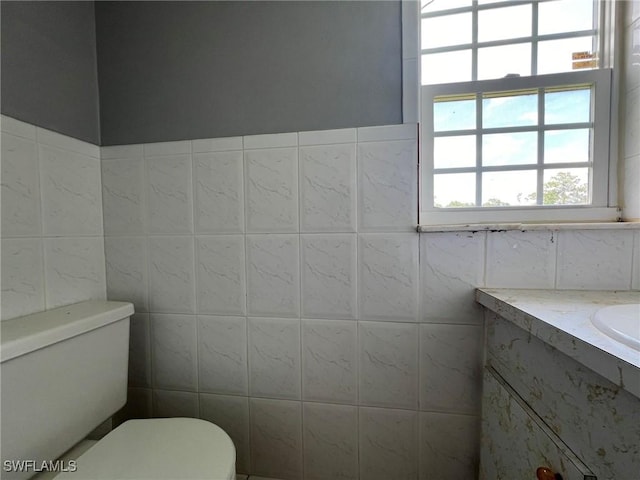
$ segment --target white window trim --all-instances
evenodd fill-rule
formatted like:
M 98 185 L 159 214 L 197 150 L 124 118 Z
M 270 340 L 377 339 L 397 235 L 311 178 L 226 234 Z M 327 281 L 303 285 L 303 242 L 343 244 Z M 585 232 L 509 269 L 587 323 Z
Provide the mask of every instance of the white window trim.
M 606 162 L 594 162 L 598 169 L 593 176 L 603 176 L 602 169 L 605 169 L 606 201 L 602 202 L 603 188 L 598 186 L 598 192 L 592 192 L 594 201 L 592 205 L 559 206 L 505 207 L 485 207 L 425 210 L 422 206 L 425 174 L 421 171 L 419 175 L 419 187 L 420 203 L 418 223 L 418 231 L 438 225 L 453 226 L 465 224 L 516 222 L 554 223 L 563 222 L 617 222 L 621 220 L 621 213 L 618 204 L 617 160 L 618 146 L 618 82 L 619 74 L 617 70 L 606 70 L 609 84 L 608 112 L 607 151 L 603 152 L 605 145 L 601 139 L 597 142 L 601 147 L 597 151 L 598 159 L 604 153 L 607 158 Z M 424 116 L 425 102 L 424 88 L 434 88 L 440 85 L 421 86 L 420 73 L 421 56 L 420 25 L 421 14 L 419 1 L 403 0 L 403 63 L 404 87 L 409 91 L 414 88 L 419 89 L 417 94 L 403 95 L 403 99 L 419 98 L 418 120 L 434 116 Z M 618 28 L 613 28 L 619 16 L 620 5 L 616 2 L 602 1 L 600 5 L 606 36 L 600 35 L 601 66 L 609 68 L 619 64 L 613 59 L 612 50 L 618 58 L 620 49 L 613 49 L 614 45 L 620 45 L 620 32 Z M 408 84 L 416 75 L 407 76 L 416 72 L 406 70 L 405 54 L 415 51 L 418 64 L 418 76 L 417 87 Z M 424 133 L 425 126 L 421 124 L 420 129 L 423 142 L 420 149 L 420 169 L 423 170 L 426 156 L 423 150 L 428 139 Z M 596 100 L 596 111 L 603 112 L 602 97 Z M 535 77 L 524 77 L 518 80 L 532 79 L 536 87 L 541 76 Z M 584 72 L 589 75 L 603 70 Z M 406 102 L 402 106 L 408 108 Z M 433 181 L 431 176 L 431 192 Z M 431 138 L 431 153 L 433 147 Z

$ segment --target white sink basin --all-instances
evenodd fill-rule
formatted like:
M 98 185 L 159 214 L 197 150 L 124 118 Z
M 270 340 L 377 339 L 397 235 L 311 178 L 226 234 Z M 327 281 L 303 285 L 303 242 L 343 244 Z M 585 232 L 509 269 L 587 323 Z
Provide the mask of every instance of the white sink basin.
M 602 308 L 593 315 L 592 322 L 599 330 L 614 339 L 639 351 L 640 351 L 640 304 L 628 304 L 624 305 L 615 305 Z

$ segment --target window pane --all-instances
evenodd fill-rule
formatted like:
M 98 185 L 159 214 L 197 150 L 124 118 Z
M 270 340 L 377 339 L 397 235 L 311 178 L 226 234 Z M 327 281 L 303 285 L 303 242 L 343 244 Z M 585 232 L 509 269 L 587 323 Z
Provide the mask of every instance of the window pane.
M 576 129 L 574 130 L 558 130 L 545 132 L 544 137 L 544 162 L 547 164 L 554 163 L 577 162 L 590 162 L 590 129 Z
M 583 88 L 585 89 L 550 92 L 545 92 L 545 125 L 555 124 L 583 122 L 590 122 L 591 100 L 591 88 Z
M 529 43 L 512 45 L 482 48 L 478 50 L 478 80 L 497 78 L 502 78 L 509 74 L 517 74 L 521 76 L 526 76 L 530 75 L 531 69 L 531 47 Z
M 580 168 L 578 169 L 546 170 L 544 173 L 543 202 L 544 205 L 561 205 L 584 204 L 589 203 L 589 168 Z
M 422 85 L 456 82 L 471 81 L 471 50 L 458 51 L 434 54 L 422 55 Z
M 523 132 L 521 133 L 510 133 L 492 134 L 484 135 L 482 143 L 483 147 L 482 166 L 489 166 L 537 164 L 537 132 Z
M 538 7 L 539 11 L 539 35 L 585 30 L 593 29 L 593 1 L 585 0 L 557 0 L 559 1 L 540 2 Z
M 531 4 L 520 6 L 482 10 L 478 12 L 478 40 L 481 42 L 531 36 L 531 28 L 532 24 L 531 15 Z
M 538 74 L 559 73 L 559 72 L 572 71 L 573 66 L 572 54 L 586 51 L 591 52 L 592 48 L 592 37 L 579 37 L 567 39 L 543 41 L 539 43 L 538 50 Z
M 438 132 L 447 131 L 452 131 L 474 129 L 476 125 L 476 104 L 475 100 L 436 101 L 433 106 L 434 110 L 434 131 Z
M 536 195 L 537 173 L 534 169 L 524 171 L 487 172 L 482 175 L 482 202 L 483 206 L 503 206 L 534 205 L 536 202 Z
M 531 93 L 491 98 L 483 98 L 482 107 L 483 122 L 482 127 L 489 128 L 536 125 L 538 116 L 537 111 L 537 102 L 538 97 L 537 93 L 529 94 Z
M 463 7 L 470 6 L 471 4 L 471 0 L 422 0 L 421 5 L 422 13 L 426 13 L 431 12 Z
M 461 14 L 447 15 L 422 19 L 421 33 L 422 41 L 422 48 L 431 48 L 471 43 L 472 23 L 471 12 Z
M 463 173 L 461 174 L 438 174 L 434 175 L 434 206 L 441 208 L 442 207 L 450 208 L 453 207 L 471 207 L 475 206 L 475 173 Z
M 441 137 L 434 138 L 434 168 L 446 168 L 473 167 L 476 163 L 476 135 L 467 135 L 465 136 Z

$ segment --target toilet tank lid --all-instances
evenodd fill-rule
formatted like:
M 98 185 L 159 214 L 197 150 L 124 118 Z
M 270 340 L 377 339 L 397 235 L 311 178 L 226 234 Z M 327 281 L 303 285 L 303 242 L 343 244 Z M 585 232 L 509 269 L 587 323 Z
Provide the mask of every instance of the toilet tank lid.
M 135 312 L 132 303 L 101 300 L 90 300 L 0 322 L 0 363 L 90 331 L 128 317 Z

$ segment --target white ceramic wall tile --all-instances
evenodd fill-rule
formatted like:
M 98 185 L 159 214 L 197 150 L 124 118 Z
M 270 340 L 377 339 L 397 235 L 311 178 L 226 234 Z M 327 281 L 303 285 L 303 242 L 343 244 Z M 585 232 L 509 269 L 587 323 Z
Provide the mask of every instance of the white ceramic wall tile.
M 251 452 L 252 474 L 263 475 L 284 480 L 299 480 L 302 476 L 302 455 L 301 402 L 260 399 L 251 398 L 250 403 L 251 443 Z
M 271 134 L 244 136 L 243 141 L 244 149 L 260 149 L 271 148 L 292 147 L 296 147 L 298 144 L 298 134 L 294 132 L 289 133 Z
M 369 234 L 359 236 L 358 254 L 359 258 L 359 275 L 358 279 L 359 301 L 359 314 L 361 319 L 370 320 L 395 321 L 417 321 L 418 273 L 418 234 Z
M 247 310 L 250 315 L 259 316 L 283 316 L 298 317 L 300 308 L 299 255 L 299 235 L 251 235 L 246 237 L 247 273 Z
M 104 246 L 102 237 L 93 238 L 44 238 L 46 308 L 48 309 L 92 299 L 106 299 L 106 293 Z
M 241 151 L 225 152 L 194 155 L 194 173 L 195 207 L 194 211 L 197 233 L 242 233 L 244 229 L 244 197 L 243 174 L 243 156 Z
M 357 129 L 358 138 L 358 142 L 375 142 L 401 140 L 413 140 L 417 139 L 417 124 L 402 124 L 400 125 L 379 126 L 367 127 L 362 127 Z
M 144 162 L 142 157 L 137 158 L 117 159 L 102 162 L 101 166 L 102 174 L 102 189 L 104 224 L 105 235 L 122 234 L 145 234 L 146 211 L 144 197 L 145 188 L 144 171 Z
M 356 148 L 354 144 L 300 147 L 300 227 L 303 232 L 356 232 Z
M 486 286 L 497 288 L 501 287 L 518 288 L 554 288 L 556 261 L 556 249 L 558 233 L 550 231 L 508 231 L 487 233 Z
M 150 418 L 152 415 L 152 389 L 129 387 L 127 393 L 127 403 L 122 409 L 115 414 L 113 418 L 114 426 L 118 425 L 129 419 L 137 419 Z
M 484 280 L 485 232 L 451 232 L 449 233 L 424 233 L 420 235 L 421 244 L 420 249 L 421 277 L 420 285 L 422 306 L 421 311 L 421 319 L 425 322 L 478 324 L 482 323 L 482 310 L 475 300 L 475 288 L 482 286 Z
M 358 207 L 359 231 L 377 232 L 382 231 L 414 231 L 417 223 L 417 140 L 403 141 L 363 143 L 358 145 Z
M 42 201 L 43 233 L 47 235 L 64 235 L 68 236 L 83 235 L 103 235 L 102 214 L 100 162 L 95 158 L 47 146 L 39 146 L 40 170 L 40 180 Z
M 303 395 L 303 400 L 355 404 L 357 403 L 357 327 L 355 322 L 327 320 L 302 320 L 302 359 L 303 369 L 302 373 Z
M 633 259 L 632 266 L 633 264 L 632 281 L 632 290 L 640 290 L 640 232 L 636 230 L 634 240 L 634 246 Z
M 145 157 L 163 156 L 170 155 L 179 155 L 191 153 L 191 141 L 174 141 L 172 142 L 161 142 L 146 144 L 144 144 L 144 153 Z
M 249 340 L 248 344 L 249 360 L 250 396 L 290 399 L 300 399 L 301 393 L 300 324 L 300 320 L 290 319 L 260 318 L 249 318 L 248 323 Z
M 73 152 L 96 159 L 100 159 L 100 148 L 96 145 L 48 130 L 42 128 L 36 127 L 36 137 L 39 144 L 58 148 Z
M 199 391 L 240 395 L 248 395 L 247 335 L 247 323 L 245 317 L 198 316 L 198 354 L 199 376 Z
M 1 114 L 0 119 L 0 127 L 1 131 L 14 135 L 26 138 L 32 140 L 36 141 L 36 127 L 32 125 Z
M 370 480 L 409 480 L 417 478 L 418 472 L 418 424 L 417 412 L 411 411 L 363 407 L 359 409 L 359 448 L 360 478 Z
M 354 128 L 349 128 L 345 129 L 327 130 L 315 131 L 299 132 L 299 146 L 320 145 L 342 144 L 349 143 L 356 143 L 357 139 L 357 130 Z
M 181 417 L 198 418 L 198 397 L 197 393 L 178 391 L 153 390 L 153 417 Z
M 482 335 L 482 327 L 465 325 L 423 324 L 420 328 L 420 409 L 444 412 L 476 414 L 479 412 L 481 393 Z
M 148 312 L 147 254 L 145 237 L 106 237 L 104 241 L 105 248 L 107 299 L 132 302 L 136 312 Z
M 244 237 L 240 235 L 221 235 L 219 236 L 202 236 L 196 237 L 197 253 L 197 289 L 198 313 L 229 315 L 244 315 L 246 311 L 245 252 Z
M 359 375 L 359 403 L 362 405 L 416 409 L 418 405 L 418 325 L 393 323 L 360 322 L 358 327 Z
M 130 318 L 129 357 L 129 374 L 128 381 L 130 387 L 151 387 L 151 342 L 150 337 L 149 314 L 143 313 L 135 313 Z
M 302 315 L 306 317 L 321 318 L 355 319 L 357 315 L 356 309 L 357 301 L 356 275 L 357 253 L 356 234 L 336 234 L 334 235 L 301 235 L 302 288 Z
M 625 109 L 624 126 L 625 132 L 636 132 L 640 131 L 640 101 L 640 87 L 637 87 L 631 90 L 627 90 L 625 96 Z M 624 153 L 625 157 L 628 157 L 640 154 L 640 136 L 629 133 L 624 135 Z
M 224 151 L 243 150 L 243 141 L 242 137 L 224 137 L 222 138 L 202 139 L 192 140 L 192 153 L 220 152 Z
M 249 151 L 245 151 L 245 189 L 246 231 L 251 233 L 272 232 L 297 232 L 299 227 L 298 212 L 298 152 L 296 148 L 284 148 Z
M 3 320 L 41 311 L 45 308 L 44 277 L 42 247 L 42 241 L 38 238 L 22 238 L 20 239 L 3 239 L 1 243 L 1 281 L 2 291 L 0 312 Z
M 146 158 L 148 213 L 148 231 L 154 233 L 191 233 L 193 229 L 191 156 L 187 155 Z
M 192 237 L 174 236 L 176 237 L 148 237 L 149 310 L 155 312 L 187 313 L 195 313 L 195 305 L 194 245 Z
M 212 422 L 224 430 L 231 438 L 236 449 L 236 472 L 250 472 L 249 427 L 249 401 L 247 397 L 230 396 L 206 394 L 200 394 L 200 416 L 201 418 Z
M 197 348 L 196 343 L 197 329 L 195 316 L 190 315 L 150 314 L 151 330 L 153 388 L 163 388 L 187 391 L 197 391 Z
M 316 404 L 312 403 L 303 403 L 304 475 L 305 480 L 324 480 L 331 479 L 358 480 L 358 427 L 357 408 L 352 406 Z
M 633 231 L 605 230 L 587 230 L 583 231 L 559 231 L 558 252 L 558 269 L 557 288 L 562 289 L 586 289 L 613 290 L 617 289 L 626 290 L 630 288 L 631 284 L 632 271 Z
M 623 217 L 625 220 L 636 221 L 640 220 L 640 188 L 637 186 L 640 185 L 640 155 L 624 158 L 624 171 L 622 187 L 623 197 Z
M 30 140 L 2 132 L 1 153 L 2 158 L 1 175 L 2 219 L 1 232 L 3 237 L 18 235 L 26 235 L 37 236 L 41 235 L 40 194 L 38 157 L 36 143 Z
M 100 156 L 101 160 L 121 159 L 130 158 L 139 158 L 144 156 L 144 149 L 142 144 L 129 144 L 131 145 L 126 145 L 104 146 L 100 148 Z
M 431 480 L 437 471 L 437 478 L 443 480 L 455 480 L 477 478 L 479 459 L 478 449 L 480 420 L 475 416 L 433 413 L 421 412 L 420 417 L 420 480 Z

